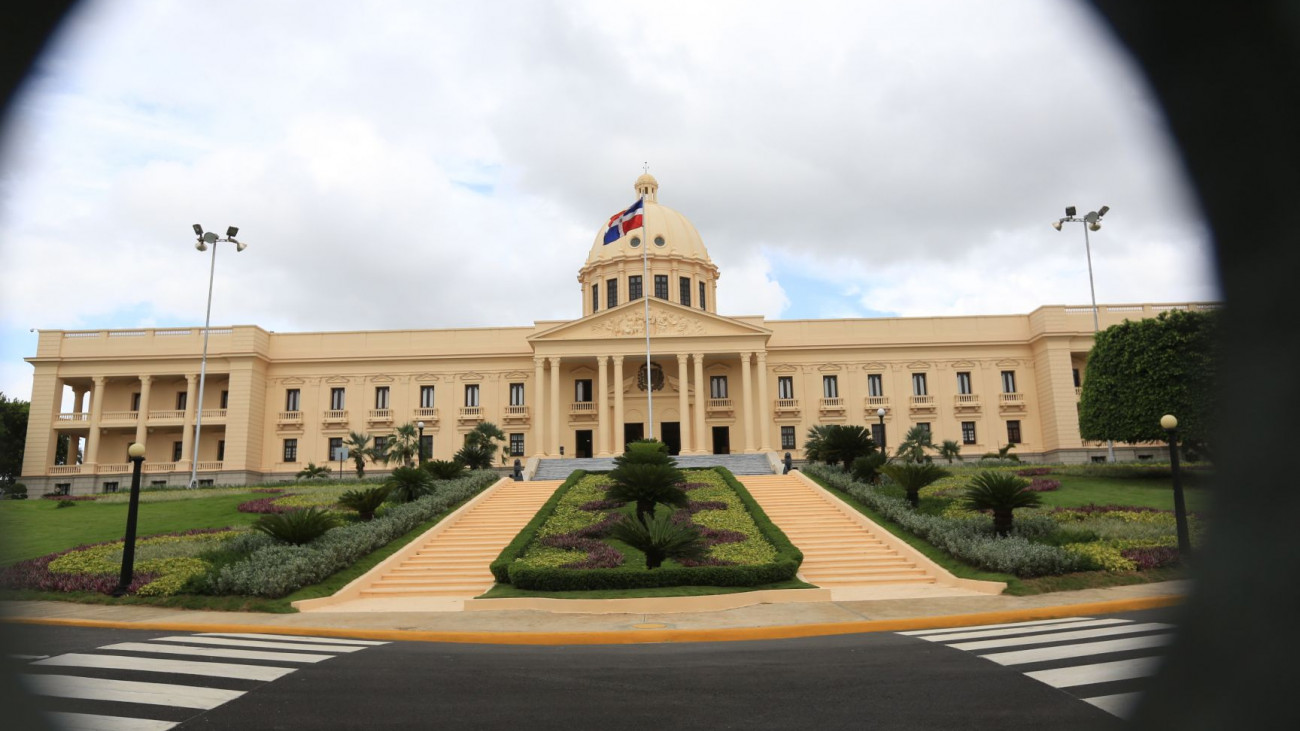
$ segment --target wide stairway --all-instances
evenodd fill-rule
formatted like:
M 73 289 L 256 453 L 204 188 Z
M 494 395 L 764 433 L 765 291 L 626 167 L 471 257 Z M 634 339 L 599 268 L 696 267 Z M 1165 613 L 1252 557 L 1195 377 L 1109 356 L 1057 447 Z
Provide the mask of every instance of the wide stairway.
M 471 598 L 484 592 L 495 583 L 488 566 L 528 522 L 561 484 L 557 481 L 508 482 L 444 529 L 430 538 L 414 552 L 363 589 L 360 594 L 363 599 L 420 597 Z
M 864 598 L 862 589 L 874 587 L 915 587 L 935 584 L 937 578 L 911 560 L 893 550 L 878 536 L 849 517 L 819 491 L 794 477 L 786 475 L 740 476 L 741 481 L 772 520 L 803 553 L 804 559 L 799 574 L 804 581 L 831 590 L 835 599 Z
M 729 455 L 681 455 L 674 458 L 681 469 L 691 469 L 721 466 L 726 468 L 736 475 L 772 475 L 772 468 L 765 454 L 733 454 Z M 572 458 L 568 459 L 542 459 L 533 480 L 565 480 L 572 471 L 580 469 L 590 471 L 606 471 L 614 469 L 614 458 Z

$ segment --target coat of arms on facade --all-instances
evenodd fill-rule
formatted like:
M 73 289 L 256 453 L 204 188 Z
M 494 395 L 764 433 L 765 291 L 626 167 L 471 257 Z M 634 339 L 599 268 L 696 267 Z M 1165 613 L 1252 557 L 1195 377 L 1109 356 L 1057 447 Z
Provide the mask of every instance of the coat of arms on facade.
M 663 389 L 664 385 L 664 374 L 660 364 L 652 362 L 651 364 L 649 382 L 651 391 L 659 391 Z M 647 391 L 647 373 L 646 364 L 640 364 L 637 376 L 637 385 L 640 391 Z
M 705 333 L 704 324 L 698 320 L 683 314 L 672 312 L 653 312 L 649 318 L 651 335 L 696 335 Z M 620 318 L 603 320 L 591 326 L 592 331 L 602 335 L 622 336 L 645 335 L 646 318 L 641 312 L 630 312 Z

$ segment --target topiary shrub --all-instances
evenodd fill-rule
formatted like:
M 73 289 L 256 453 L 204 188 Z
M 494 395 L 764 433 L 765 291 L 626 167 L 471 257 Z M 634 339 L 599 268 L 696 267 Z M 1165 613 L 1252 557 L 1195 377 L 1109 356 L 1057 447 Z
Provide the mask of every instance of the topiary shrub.
M 297 546 L 306 544 L 318 538 L 327 531 L 339 525 L 339 519 L 327 511 L 313 507 L 284 513 L 264 515 L 252 524 L 252 528 L 282 542 Z
M 1036 507 L 1041 504 L 1041 497 L 1038 493 L 1027 490 L 1029 482 L 1013 474 L 1002 472 L 986 471 L 974 476 L 966 490 L 964 503 L 966 507 L 975 510 L 989 510 L 993 511 L 994 530 L 997 535 L 1004 537 L 1010 534 L 1013 522 L 1013 511 L 1017 508 Z

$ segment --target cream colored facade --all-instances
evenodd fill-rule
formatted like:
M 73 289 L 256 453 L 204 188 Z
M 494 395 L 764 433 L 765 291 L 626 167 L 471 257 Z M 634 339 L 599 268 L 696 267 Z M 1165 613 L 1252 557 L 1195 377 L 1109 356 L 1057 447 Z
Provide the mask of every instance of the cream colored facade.
M 57 487 L 79 494 L 129 485 L 128 444 L 146 443 L 146 482 L 185 485 L 195 459 L 200 480 L 229 485 L 290 478 L 308 463 L 331 464 L 330 444 L 356 430 L 383 437 L 403 423 L 423 421 L 434 459 L 450 459 L 469 430 L 485 419 L 503 428 L 521 459 L 620 454 L 626 439 L 650 434 L 669 442 L 683 454 L 790 452 L 798 460 L 808 428 L 819 423 L 877 424 L 877 409 L 885 408 L 886 441 L 894 445 L 912 424 L 928 423 L 934 439 L 961 441 L 963 455 L 979 456 L 1015 440 L 1015 453 L 1026 460 L 1078 462 L 1106 454 L 1104 445 L 1082 443 L 1077 422 L 1078 385 L 1093 338 L 1092 307 L 1044 306 L 1026 315 L 770 321 L 758 316 L 726 317 L 715 312 L 718 273 L 695 229 L 682 214 L 658 204 L 656 180 L 645 174 L 635 184 L 645 201 L 645 226 L 605 246 L 601 229 L 579 274 L 584 316 L 572 321 L 538 321 L 531 327 L 273 334 L 253 325 L 211 330 L 204 403 L 197 403 L 202 329 L 41 331 L 36 356 L 26 359 L 35 367 L 23 479 L 37 493 Z M 1211 309 L 1211 303 L 1100 305 L 1101 327 L 1175 308 Z M 645 246 L 649 273 L 639 292 L 649 299 L 651 370 L 646 374 L 645 299 L 630 299 L 642 275 Z M 65 435 L 75 446 L 65 464 L 55 464 L 56 444 Z M 1116 447 L 1120 460 L 1140 457 L 1156 449 Z M 193 445 L 194 423 L 202 410 L 201 444 Z

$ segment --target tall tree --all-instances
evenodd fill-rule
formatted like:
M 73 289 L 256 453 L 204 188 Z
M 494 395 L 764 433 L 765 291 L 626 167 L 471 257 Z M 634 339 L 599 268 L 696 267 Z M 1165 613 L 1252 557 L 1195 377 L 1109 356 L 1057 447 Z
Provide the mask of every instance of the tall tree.
M 1174 310 L 1161 313 L 1157 318 L 1124 322 L 1099 333 L 1088 360 L 1079 408 L 1081 436 L 1088 440 L 1111 440 L 1129 443 L 1161 441 L 1167 437 L 1159 422 L 1163 414 L 1172 414 L 1178 418 L 1180 435 L 1187 450 L 1201 452 L 1209 441 L 1216 376 L 1216 332 L 1219 320 L 1215 313 Z
M 29 402 L 8 398 L 0 391 L 0 483 L 11 483 L 16 481 L 21 474 L 29 410 Z
M 419 443 L 419 434 L 415 424 L 408 422 L 397 427 L 393 435 L 388 442 L 386 452 L 389 459 L 396 460 L 409 467 L 418 455 Z

